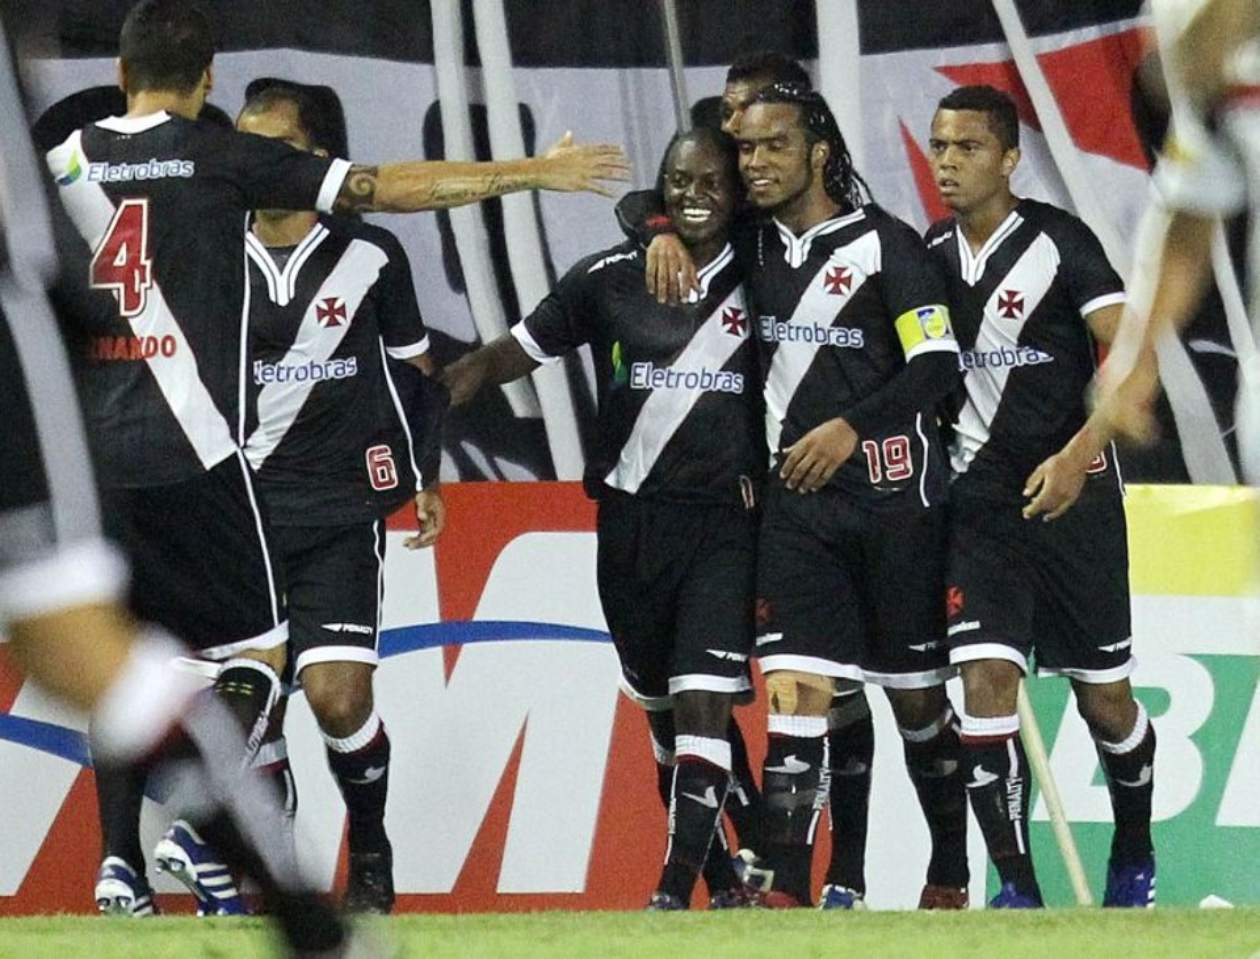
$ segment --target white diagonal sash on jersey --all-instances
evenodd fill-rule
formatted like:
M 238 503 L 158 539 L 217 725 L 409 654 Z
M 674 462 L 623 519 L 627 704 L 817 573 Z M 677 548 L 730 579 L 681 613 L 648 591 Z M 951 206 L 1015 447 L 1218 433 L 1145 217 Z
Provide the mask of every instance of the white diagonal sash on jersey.
M 668 443 L 703 394 L 699 389 L 655 389 L 641 407 L 633 427 L 621 450 L 617 463 L 605 478 L 608 485 L 632 494 L 637 492 Z M 671 364 L 670 369 L 682 372 L 706 368 L 714 371 L 721 370 L 748 337 L 729 334 L 722 322 L 722 314 L 727 308 L 735 307 L 747 313 L 742 283 L 713 309 L 686 347 Z M 746 383 L 747 390 L 755 388 L 754 383 Z
M 348 331 L 360 304 L 376 281 L 387 262 L 386 254 L 376 245 L 356 239 L 351 242 L 309 303 L 293 343 L 280 363 L 285 366 L 325 362 L 331 357 Z M 276 448 L 293 423 L 315 385 L 323 380 L 308 379 L 301 381 L 267 383 L 261 390 L 257 402 L 258 425 L 247 441 L 246 454 L 256 470 Z M 330 330 L 320 325 L 318 309 L 323 300 L 333 296 L 343 301 L 347 319 L 339 328 Z
M 144 311 L 128 320 L 136 337 L 173 338 L 176 350 L 169 356 L 155 356 L 145 360 L 164 398 L 204 467 L 210 469 L 231 455 L 237 448 L 229 425 L 201 379 L 196 359 L 180 325 L 167 304 L 160 286 L 155 279 L 149 289 Z M 115 208 L 102 186 L 80 175 L 75 181 L 61 188 L 60 195 L 72 220 L 93 251 L 99 247 L 113 219 Z M 81 163 L 86 161 L 80 146 L 80 133 L 76 132 L 64 145 L 49 154 L 55 177 L 65 171 L 56 169 L 59 162 L 67 165 L 76 155 Z
M 1030 245 L 996 286 L 985 306 L 973 351 L 988 354 L 1005 350 L 1018 355 L 1020 335 L 1027 320 L 1035 311 L 1049 290 L 1056 276 L 1060 257 L 1052 240 L 1042 232 Z M 989 429 L 996 415 L 1014 364 L 987 364 L 966 370 L 964 380 L 967 396 L 955 428 L 960 448 L 953 457 L 955 471 L 964 472 L 978 451 L 989 440 Z M 999 300 L 1007 290 L 1016 290 L 1023 299 L 1023 319 L 1004 318 L 1000 313 Z
M 880 245 L 877 231 L 871 230 L 848 245 L 836 248 L 811 281 L 788 321 L 792 326 L 811 324 L 810 318 L 816 314 L 829 315 L 829 327 L 839 312 L 857 293 L 868 278 L 880 269 Z M 774 352 L 765 383 L 766 421 L 767 444 L 772 456 L 778 451 L 783 424 L 790 404 L 823 343 L 815 341 L 780 342 Z M 844 294 L 834 294 L 818 279 L 838 263 L 854 267 L 852 286 Z

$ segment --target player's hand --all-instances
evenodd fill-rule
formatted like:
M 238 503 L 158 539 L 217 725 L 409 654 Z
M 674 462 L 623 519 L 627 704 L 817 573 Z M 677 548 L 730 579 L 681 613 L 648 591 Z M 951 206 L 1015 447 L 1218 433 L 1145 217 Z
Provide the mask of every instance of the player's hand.
M 1158 428 L 1154 413 L 1154 404 L 1159 390 L 1158 363 L 1154 353 L 1148 350 L 1125 371 L 1110 358 L 1096 375 L 1090 391 L 1095 416 L 1113 436 L 1141 445 L 1149 445 L 1158 437 Z
M 1086 481 L 1088 463 L 1081 463 L 1067 451 L 1061 451 L 1042 462 L 1029 476 L 1023 491 L 1024 497 L 1032 497 L 1023 510 L 1024 519 L 1031 519 L 1039 515 L 1047 522 L 1058 518 L 1068 511 L 1079 497 Z
M 562 138 L 542 155 L 541 189 L 565 192 L 587 191 L 610 197 L 612 193 L 605 183 L 630 180 L 630 166 L 621 146 L 614 144 L 574 144 L 571 132 L 566 132 Z
M 645 275 L 649 292 L 662 304 L 678 305 L 690 292 L 699 290 L 696 267 L 689 251 L 680 238 L 674 234 L 665 233 L 654 236 L 647 250 Z
M 404 539 L 404 547 L 414 550 L 430 547 L 435 543 L 444 529 L 446 518 L 446 510 L 440 487 L 436 484 L 417 493 L 415 500 L 419 532 Z
M 784 451 L 786 455 L 779 473 L 788 489 L 805 493 L 814 492 L 826 485 L 839 467 L 854 453 L 859 437 L 845 419 L 837 417 L 817 426 Z
M 450 403 L 452 407 L 464 404 L 478 392 L 484 381 L 484 368 L 478 363 L 470 362 L 471 354 L 441 369 L 437 376 L 438 381 L 446 388 L 450 396 Z

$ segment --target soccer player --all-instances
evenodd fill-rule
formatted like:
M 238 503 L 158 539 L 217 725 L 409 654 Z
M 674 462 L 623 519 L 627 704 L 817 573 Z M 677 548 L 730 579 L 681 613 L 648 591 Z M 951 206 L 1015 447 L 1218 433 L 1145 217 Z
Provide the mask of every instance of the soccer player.
M 1143 315 L 1127 310 L 1117 342 L 1101 373 L 1099 413 L 1115 430 L 1142 441 L 1154 435 L 1151 403 L 1159 384 L 1153 345 L 1165 330 L 1180 328 L 1190 320 L 1211 280 L 1211 248 L 1215 220 L 1252 209 L 1251 264 L 1260 263 L 1260 237 L 1256 225 L 1260 208 L 1260 140 L 1256 90 L 1260 85 L 1260 8 L 1251 0 L 1202 0 L 1190 3 L 1159 2 L 1152 7 L 1167 47 L 1161 51 L 1173 106 L 1173 129 L 1154 176 L 1160 205 L 1171 214 L 1158 256 L 1137 262 L 1136 270 L 1155 285 L 1152 298 Z M 1239 381 L 1238 427 L 1240 456 L 1249 480 L 1255 483 L 1260 471 L 1260 419 L 1254 373 L 1246 374 Z M 1252 324 L 1260 314 L 1260 283 L 1252 276 Z M 1134 286 L 1144 282 L 1135 275 Z
M 601 602 L 622 666 L 624 692 L 646 709 L 659 768 L 661 797 L 669 809 L 669 850 L 650 909 L 686 909 L 703 863 L 713 908 L 749 904 L 726 855 L 707 855 L 722 814 L 732 770 L 732 748 L 727 736 L 733 701 L 751 694 L 747 662 L 752 649 L 755 519 L 762 469 L 755 359 L 744 288 L 725 234 L 740 197 L 734 145 L 721 131 L 702 128 L 675 137 L 665 155 L 660 186 L 667 214 L 698 264 L 699 293 L 681 307 L 662 306 L 644 288 L 642 252 L 633 241 L 579 260 L 535 311 L 502 338 L 453 363 L 443 374 L 455 404 L 465 401 L 482 385 L 508 382 L 587 343 L 592 347 L 598 384 L 599 442 L 586 470 L 585 490 L 598 501 L 598 582 Z
M 245 292 L 243 228 L 250 209 L 302 209 L 404 212 L 453 206 L 522 189 L 602 190 L 601 181 L 626 175 L 617 147 L 576 147 L 566 138 L 543 157 L 498 163 L 403 163 L 376 168 L 299 151 L 285 144 L 194 121 L 212 85 L 213 38 L 209 21 L 196 7 L 180 0 L 142 0 L 129 11 L 120 35 L 119 79 L 128 99 L 128 112 L 77 131 L 47 156 L 60 196 L 91 254 L 88 282 L 96 294 L 82 378 L 112 519 L 135 556 L 133 602 L 144 617 L 167 626 L 206 658 L 220 663 L 215 690 L 239 719 L 255 751 L 278 693 L 288 632 L 281 575 L 241 444 L 243 424 Z M 126 798 L 136 790 L 107 776 L 98 785 L 106 808 L 104 882 L 130 885 L 137 896 L 105 896 L 106 903 L 133 902 L 147 890 L 134 825 L 139 809 L 109 798 L 115 788 Z M 202 874 L 223 878 L 216 863 L 187 863 Z
M 751 202 L 766 218 L 745 242 L 750 299 L 757 321 L 772 472 L 759 541 L 757 647 L 769 697 L 769 745 L 764 768 L 766 855 L 786 905 L 809 903 L 811 846 L 818 815 L 828 796 L 828 714 L 835 689 L 870 681 L 884 685 L 906 743 L 907 767 L 928 819 L 934 845 L 922 906 L 966 904 L 965 804 L 957 767 L 958 742 L 943 684 L 950 671 L 941 646 L 946 474 L 934 407 L 955 386 L 957 346 L 951 332 L 943 279 L 912 230 L 866 199 L 833 115 L 820 94 L 788 83 L 762 90 L 743 114 L 739 132 L 740 168 Z M 832 882 L 823 888 L 822 905 L 853 907 L 862 890 Z
M 391 232 L 344 217 L 321 217 L 312 211 L 256 211 L 246 243 L 250 274 L 249 397 L 246 451 L 269 510 L 275 547 L 288 583 L 292 668 L 322 732 L 329 763 L 349 812 L 349 878 L 345 905 L 353 911 L 390 912 L 393 902 L 392 853 L 384 825 L 391 743 L 373 701 L 387 516 L 413 496 L 421 531 L 406 544 L 413 548 L 431 545 L 441 532 L 445 514 L 437 478 L 444 393 L 436 383 L 421 392 L 394 383 L 408 363 L 422 387 L 434 371 L 405 253 Z M 273 81 L 248 95 L 237 128 L 325 156 L 345 152 L 344 116 L 336 93 L 328 88 Z
M 831 766 L 829 781 L 829 817 L 832 839 L 826 884 L 858 892 L 857 899 L 830 897 L 832 904 L 860 903 L 865 890 L 865 861 L 874 742 L 873 722 L 864 688 L 860 686 L 838 688 L 828 715 L 828 750 Z M 694 289 L 695 268 L 685 246 L 669 236 L 673 225 L 661 211 L 659 198 L 652 190 L 627 194 L 619 203 L 616 211 L 623 229 L 647 248 L 646 277 L 659 302 L 677 302 L 682 291 Z M 744 111 L 758 93 L 778 82 L 810 87 L 810 78 L 797 62 L 774 51 L 758 51 L 737 58 L 728 70 L 721 100 L 721 130 L 737 136 Z M 739 867 L 746 882 L 763 886 L 769 878 L 754 851 L 760 847 L 757 831 L 746 828 L 747 816 L 739 801 L 727 806 L 742 844 Z M 943 909 L 957 895 L 938 885 L 924 904 Z M 741 229 L 741 220 L 759 218 L 757 210 L 746 203 L 736 214 L 736 230 Z M 753 791 L 751 784 L 739 791 L 739 775 L 734 799 Z M 732 744 L 743 744 L 737 726 L 732 727 Z M 661 242 L 651 242 L 659 234 L 665 235 Z
M 43 196 L 15 83 L 5 63 L 0 66 L 0 114 L 4 145 L 0 195 L 0 450 L 6 473 L 0 489 L 0 631 L 8 634 L 7 652 L 29 679 L 92 717 L 92 751 L 96 762 L 142 763 L 159 771 L 174 794 L 195 799 L 203 812 L 202 827 L 238 854 L 235 860 L 257 878 L 293 952 L 305 956 L 349 955 L 352 947 L 336 918 L 319 901 L 306 894 L 289 851 L 272 840 L 281 822 L 281 810 L 240 765 L 244 742 L 234 720 L 215 699 L 197 695 L 201 684 L 172 671 L 169 664 L 181 648 L 157 627 L 137 625 L 124 610 L 127 565 L 115 547 L 104 540 L 91 462 L 65 351 L 42 284 L 58 268 Z
M 1027 828 L 1028 767 L 1019 735 L 1017 690 L 1034 654 L 1039 672 L 1069 677 L 1079 710 L 1094 737 L 1112 800 L 1115 821 L 1104 906 L 1151 906 L 1155 897 L 1155 871 L 1150 826 L 1155 731 L 1130 686 L 1132 656 L 1125 515 L 1120 478 L 1107 430 L 1085 414 L 1084 393 L 1094 369 L 1095 342 L 1110 342 L 1125 300 L 1124 287 L 1088 226 L 1057 207 L 1012 195 L 1009 181 L 1020 160 L 1018 121 L 1013 101 L 991 87 L 960 87 L 942 100 L 932 122 L 930 145 L 933 169 L 942 201 L 955 215 L 930 227 L 927 244 L 947 271 L 966 393 L 954 427 L 948 603 L 950 660 L 961 666 L 966 700 L 962 734 L 967 790 L 1003 886 L 990 905 L 1004 909 L 1041 906 Z

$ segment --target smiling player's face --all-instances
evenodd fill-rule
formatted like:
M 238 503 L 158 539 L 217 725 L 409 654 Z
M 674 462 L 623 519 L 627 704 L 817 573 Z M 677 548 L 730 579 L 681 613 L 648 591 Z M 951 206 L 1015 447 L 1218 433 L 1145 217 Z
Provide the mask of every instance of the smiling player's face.
M 685 140 L 674 146 L 667 166 L 664 187 L 665 209 L 681 239 L 689 246 L 709 241 L 726 232 L 734 211 L 736 200 L 735 174 L 720 150 L 705 141 Z

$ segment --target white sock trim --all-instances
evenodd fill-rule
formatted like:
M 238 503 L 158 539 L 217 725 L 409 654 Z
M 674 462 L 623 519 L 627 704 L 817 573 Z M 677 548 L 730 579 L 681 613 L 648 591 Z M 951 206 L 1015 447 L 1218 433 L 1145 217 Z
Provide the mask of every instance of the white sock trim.
M 1018 714 L 1008 716 L 983 718 L 963 715 L 961 725 L 961 735 L 965 737 L 980 738 L 987 738 L 1009 736 L 1019 733 L 1020 724 Z
M 1115 743 L 1108 742 L 1101 739 L 1096 739 L 1097 747 L 1108 754 L 1117 755 L 1122 755 L 1130 752 L 1139 746 L 1145 738 L 1150 725 L 1149 716 L 1142 702 L 1137 702 L 1137 714 L 1133 728 L 1129 735 L 1121 742 Z
M 143 756 L 160 742 L 180 716 L 189 702 L 205 686 L 202 678 L 171 668 L 183 649 L 156 628 L 148 628 L 136 641 L 120 671 L 102 697 L 93 714 L 91 728 L 92 750 L 97 759 L 129 760 Z
M 947 703 L 942 713 L 929 725 L 920 729 L 909 729 L 898 727 L 899 733 L 906 742 L 915 743 L 927 742 L 935 738 L 950 725 L 954 718 L 953 708 Z
M 367 746 L 377 735 L 383 724 L 378 714 L 374 709 L 361 728 L 349 736 L 342 738 L 331 737 L 321 731 L 321 735 L 328 748 L 335 752 L 346 754 L 355 752 Z
M 716 766 L 729 773 L 732 767 L 731 750 L 730 742 L 725 739 L 688 735 L 675 735 L 675 754 L 678 761 L 687 756 L 699 758 Z
M 669 749 L 656 738 L 654 734 L 650 733 L 650 739 L 652 746 L 654 759 L 657 764 L 663 766 L 671 766 L 675 765 L 675 755 L 674 751 Z
M 802 738 L 820 738 L 825 737 L 828 731 L 828 718 L 824 716 L 806 716 L 775 714 L 769 714 L 767 728 L 768 734 L 775 735 L 792 736 Z

